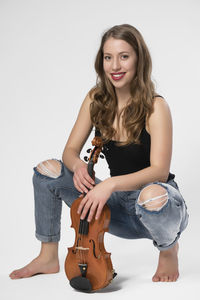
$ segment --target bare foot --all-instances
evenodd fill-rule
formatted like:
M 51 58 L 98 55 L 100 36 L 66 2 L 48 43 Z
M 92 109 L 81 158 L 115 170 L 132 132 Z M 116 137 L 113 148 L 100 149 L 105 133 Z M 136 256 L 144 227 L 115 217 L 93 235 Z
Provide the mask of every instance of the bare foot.
M 9 275 L 11 279 L 15 279 L 24 278 L 30 277 L 34 275 L 43 273 L 47 274 L 60 272 L 59 271 L 59 263 L 58 259 L 53 259 L 48 261 L 48 260 L 40 256 L 38 256 L 27 265 L 25 267 L 15 270 Z
M 176 281 L 179 275 L 178 268 L 178 247 L 179 249 L 178 242 L 177 242 L 174 247 L 169 249 L 165 251 L 160 251 L 158 267 L 156 272 L 152 279 L 152 281 L 157 282 L 159 281 L 164 282 L 169 282 Z

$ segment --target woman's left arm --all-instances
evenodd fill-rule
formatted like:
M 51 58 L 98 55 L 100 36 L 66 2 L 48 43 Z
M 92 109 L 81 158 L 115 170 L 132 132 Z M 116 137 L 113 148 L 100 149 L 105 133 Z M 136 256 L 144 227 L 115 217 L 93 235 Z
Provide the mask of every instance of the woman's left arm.
M 149 130 L 151 138 L 150 161 L 150 166 L 139 171 L 130 174 L 118 176 L 114 176 L 106 179 L 97 185 L 91 190 L 88 193 L 81 202 L 78 209 L 78 213 L 81 213 L 81 218 L 84 219 L 89 209 L 90 211 L 87 221 L 91 221 L 96 211 L 96 219 L 98 219 L 101 213 L 103 207 L 112 193 L 115 191 L 129 191 L 138 189 L 146 183 L 157 181 L 166 182 L 169 174 L 172 151 L 172 119 L 170 109 L 167 103 L 163 98 L 157 97 L 154 101 L 154 110 L 148 120 Z

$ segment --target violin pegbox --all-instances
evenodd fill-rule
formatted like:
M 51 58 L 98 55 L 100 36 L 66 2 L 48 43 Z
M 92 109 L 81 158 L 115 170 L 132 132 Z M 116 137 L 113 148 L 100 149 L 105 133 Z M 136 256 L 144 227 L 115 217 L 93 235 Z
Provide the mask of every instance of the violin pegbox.
M 97 163 L 98 157 L 102 158 L 103 160 L 104 156 L 104 155 L 99 153 L 101 153 L 101 150 L 103 146 L 103 142 L 101 138 L 102 137 L 95 136 L 92 141 L 92 146 L 94 146 L 94 147 L 93 151 L 91 148 L 87 149 L 86 153 L 90 153 L 90 157 L 84 156 L 84 159 L 86 162 L 91 161 L 93 162 L 93 164 Z

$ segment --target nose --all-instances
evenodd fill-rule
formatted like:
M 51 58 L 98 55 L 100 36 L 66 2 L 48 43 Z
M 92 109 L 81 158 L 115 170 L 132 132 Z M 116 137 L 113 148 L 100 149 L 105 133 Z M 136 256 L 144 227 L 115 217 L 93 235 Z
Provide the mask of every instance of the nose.
M 120 65 L 119 59 L 116 57 L 117 58 L 113 58 L 112 70 L 116 72 L 116 71 L 120 70 L 121 66 Z

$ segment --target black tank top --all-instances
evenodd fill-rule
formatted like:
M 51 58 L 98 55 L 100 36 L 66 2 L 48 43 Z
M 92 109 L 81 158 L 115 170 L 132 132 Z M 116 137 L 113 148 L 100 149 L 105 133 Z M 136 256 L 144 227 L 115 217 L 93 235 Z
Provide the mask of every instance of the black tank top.
M 150 166 L 150 147 L 151 139 L 149 134 L 144 127 L 142 130 L 140 137 L 141 144 L 139 145 L 134 143 L 128 144 L 130 145 L 117 146 L 118 142 L 111 140 L 104 144 L 102 151 L 105 156 L 108 166 L 110 170 L 110 175 L 113 176 L 123 175 L 136 172 L 140 170 Z M 175 175 L 169 172 L 167 181 L 175 178 Z M 101 136 L 100 130 L 95 129 L 95 136 Z

